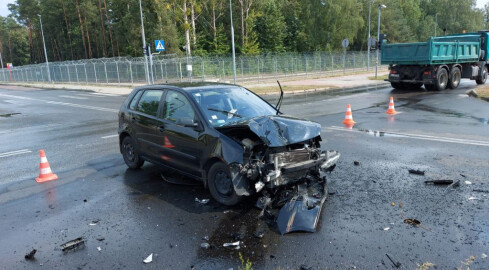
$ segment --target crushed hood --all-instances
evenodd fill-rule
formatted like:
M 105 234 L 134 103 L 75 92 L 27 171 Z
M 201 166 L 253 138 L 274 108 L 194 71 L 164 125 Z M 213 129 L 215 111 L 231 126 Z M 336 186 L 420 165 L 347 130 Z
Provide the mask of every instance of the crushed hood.
M 249 119 L 226 126 L 223 128 L 231 128 L 234 126 L 248 126 L 251 131 L 255 134 L 269 147 L 279 147 L 301 142 L 320 136 L 321 128 L 320 124 L 310 121 L 284 116 L 279 116 L 271 115 L 269 116 L 261 116 Z

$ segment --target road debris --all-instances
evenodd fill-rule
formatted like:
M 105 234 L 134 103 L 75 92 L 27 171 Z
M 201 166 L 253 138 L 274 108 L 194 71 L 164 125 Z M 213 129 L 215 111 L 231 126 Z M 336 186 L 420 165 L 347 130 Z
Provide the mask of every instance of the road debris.
M 454 188 L 460 186 L 460 182 L 461 181 L 457 180 L 455 181 L 451 184 L 448 186 L 447 186 L 446 190 L 448 190 L 452 188 Z
M 263 238 L 265 234 L 266 233 L 262 230 L 258 230 L 254 232 L 253 235 L 255 238 Z
M 469 201 L 474 200 L 478 200 L 478 198 L 472 196 L 468 198 Z
M 394 202 L 392 202 L 391 205 L 392 206 L 394 207 L 395 205 L 396 207 L 396 203 Z
M 299 270 L 312 270 L 313 268 L 303 264 L 304 265 L 301 265 Z
M 201 204 L 206 204 L 211 200 L 209 199 L 203 199 L 201 200 L 196 197 L 195 200 L 195 202 L 197 202 Z
M 437 180 L 428 180 L 424 181 L 425 183 L 425 184 L 442 185 L 448 185 L 453 184 L 454 181 L 452 180 L 441 179 Z
M 394 261 L 389 254 L 385 253 L 387 254 L 385 254 L 395 267 L 398 268 L 402 265 L 401 264 L 399 261 L 397 262 Z
M 361 165 L 360 164 L 360 162 L 358 161 L 354 161 L 354 165 L 357 166 Z
M 34 256 L 37 251 L 38 250 L 34 249 L 33 250 L 29 252 L 29 253 L 25 255 L 25 259 L 28 260 L 30 260 L 34 259 Z
M 489 190 L 475 189 L 472 190 L 475 192 L 489 193 Z
M 153 258 L 153 253 L 151 253 L 147 258 L 142 261 L 146 264 L 147 264 L 152 262 Z
M 98 224 L 100 220 L 98 219 L 93 220 L 91 223 L 89 223 L 90 226 L 94 226 Z
M 418 170 L 414 169 L 408 169 L 408 172 L 411 174 L 421 175 L 425 175 L 425 171 Z
M 484 253 L 482 253 L 481 258 L 484 259 L 488 257 L 488 255 Z
M 471 185 L 473 183 L 469 181 L 465 181 L 466 186 L 467 185 Z
M 226 247 L 234 249 L 240 249 L 240 244 L 244 243 L 240 241 L 235 241 L 237 242 L 225 243 L 224 242 L 223 247 Z
M 201 248 L 205 249 L 209 249 L 210 248 L 210 244 L 205 242 L 203 243 L 201 243 L 200 247 L 201 245 Z
M 101 248 L 101 247 L 97 247 L 97 249 L 100 253 L 102 249 Z
M 202 237 L 202 240 L 209 241 L 209 236 L 205 235 L 207 236 Z
M 101 241 L 104 241 L 106 239 L 104 237 L 100 237 L 95 240 Z
M 405 220 L 404 218 L 404 223 L 409 224 L 414 226 L 418 226 L 422 223 L 420 221 L 416 219 L 406 218 Z
M 62 251 L 65 252 L 71 250 L 78 249 L 76 248 L 80 247 L 84 246 L 85 242 L 85 240 L 81 237 L 80 237 L 73 240 L 71 240 L 61 245 Z
M 382 230 L 386 231 L 390 230 L 390 227 L 387 227 Z

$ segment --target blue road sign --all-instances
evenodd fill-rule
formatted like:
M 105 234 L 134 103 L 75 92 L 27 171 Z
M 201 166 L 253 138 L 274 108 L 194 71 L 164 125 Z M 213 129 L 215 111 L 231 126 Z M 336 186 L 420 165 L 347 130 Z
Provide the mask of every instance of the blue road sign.
M 164 40 L 155 40 L 155 51 L 165 51 L 165 44 Z

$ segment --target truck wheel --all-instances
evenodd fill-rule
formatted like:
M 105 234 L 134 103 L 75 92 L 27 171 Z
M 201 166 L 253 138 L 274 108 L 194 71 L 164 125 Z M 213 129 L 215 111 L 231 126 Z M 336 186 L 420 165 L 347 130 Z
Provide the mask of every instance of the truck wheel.
M 447 86 L 448 82 L 448 73 L 446 69 L 444 68 L 439 68 L 437 74 L 437 79 L 435 82 L 435 90 L 440 91 L 445 90 Z
M 403 89 L 403 84 L 400 82 L 391 82 L 391 86 L 395 89 Z
M 459 68 L 457 67 L 453 67 L 451 71 L 451 75 L 448 83 L 448 87 L 452 89 L 456 89 L 459 86 L 461 78 L 461 72 Z
M 478 78 L 476 81 L 476 83 L 480 85 L 481 84 L 485 84 L 486 81 L 488 76 L 488 72 L 487 65 L 484 69 L 482 76 L 483 77 L 479 80 Z
M 237 204 L 243 197 L 236 194 L 229 169 L 225 164 L 221 162 L 217 162 L 212 165 L 208 172 L 208 184 L 209 190 L 213 198 L 220 203 L 224 205 L 231 206 Z

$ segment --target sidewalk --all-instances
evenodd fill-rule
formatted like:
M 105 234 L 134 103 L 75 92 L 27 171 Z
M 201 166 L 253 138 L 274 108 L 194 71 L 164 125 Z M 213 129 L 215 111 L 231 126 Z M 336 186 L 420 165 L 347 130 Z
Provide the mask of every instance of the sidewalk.
M 343 89 L 348 89 L 367 86 L 381 86 L 389 84 L 379 78 L 389 73 L 384 70 L 378 73 L 379 80 L 368 79 L 375 76 L 374 72 L 342 76 L 326 76 L 322 78 L 284 78 L 281 84 L 285 92 L 290 93 L 302 93 L 312 91 L 323 91 Z M 21 86 L 16 88 L 20 90 L 24 87 L 47 89 L 57 89 L 70 90 L 91 91 L 105 94 L 122 95 L 127 95 L 132 91 L 133 87 L 129 85 L 111 85 L 101 84 L 97 85 L 75 84 L 68 84 L 30 83 L 10 83 L 1 85 L 16 86 Z M 248 88 L 253 91 L 259 94 L 276 94 L 278 90 L 277 82 L 265 82 L 261 83 L 251 82 L 238 82 L 238 84 Z

